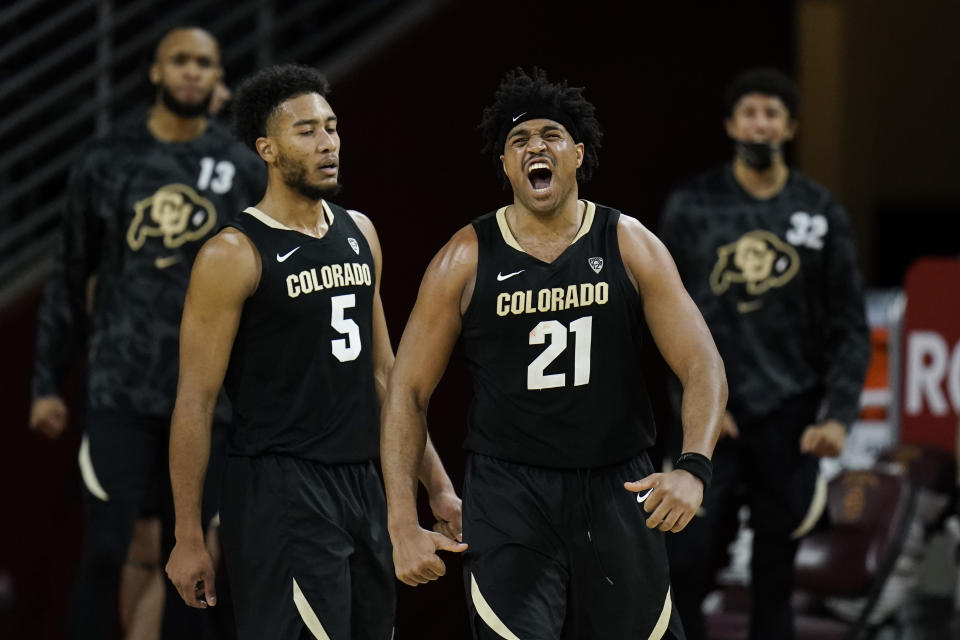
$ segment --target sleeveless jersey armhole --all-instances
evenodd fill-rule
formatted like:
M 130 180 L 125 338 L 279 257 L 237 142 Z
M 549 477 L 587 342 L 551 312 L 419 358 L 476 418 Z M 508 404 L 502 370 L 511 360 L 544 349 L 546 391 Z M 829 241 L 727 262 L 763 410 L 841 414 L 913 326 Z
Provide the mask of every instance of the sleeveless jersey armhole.
M 481 284 L 480 272 L 481 274 L 483 252 L 481 249 L 481 241 L 480 234 L 477 232 L 477 240 L 478 244 L 477 251 L 477 259 L 476 270 L 474 276 L 474 285 L 471 294 L 471 298 L 466 308 L 461 314 L 461 326 L 467 321 L 473 318 L 476 314 L 478 294 Z M 459 301 L 458 299 L 458 313 L 459 311 Z M 476 233 L 476 224 L 474 228 Z
M 615 248 L 615 252 L 617 257 L 616 264 L 614 268 L 618 271 L 619 279 L 622 283 L 626 294 L 631 296 L 634 301 L 637 308 L 638 312 L 642 312 L 643 297 L 639 289 L 639 285 L 631 275 L 625 262 L 619 240 L 619 225 L 621 212 L 611 208 L 608 219 L 606 232 L 608 236 L 607 240 L 611 247 Z
M 266 261 L 263 258 L 263 253 L 253 237 L 248 231 L 240 220 L 232 219 L 222 224 L 221 231 L 227 228 L 232 228 L 242 233 L 253 246 L 253 250 L 258 254 L 259 260 L 259 276 L 257 280 L 257 285 L 246 299 L 244 304 L 255 297 L 260 289 L 260 285 L 264 278 L 265 265 Z

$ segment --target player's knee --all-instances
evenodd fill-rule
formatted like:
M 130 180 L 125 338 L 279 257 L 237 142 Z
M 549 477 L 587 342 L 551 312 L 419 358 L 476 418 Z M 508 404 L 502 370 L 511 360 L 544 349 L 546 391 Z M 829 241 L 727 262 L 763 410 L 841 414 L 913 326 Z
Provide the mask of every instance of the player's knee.
M 127 550 L 121 541 L 107 535 L 98 535 L 90 532 L 85 541 L 84 557 L 87 565 L 91 570 L 112 574 L 118 573 L 126 560 Z

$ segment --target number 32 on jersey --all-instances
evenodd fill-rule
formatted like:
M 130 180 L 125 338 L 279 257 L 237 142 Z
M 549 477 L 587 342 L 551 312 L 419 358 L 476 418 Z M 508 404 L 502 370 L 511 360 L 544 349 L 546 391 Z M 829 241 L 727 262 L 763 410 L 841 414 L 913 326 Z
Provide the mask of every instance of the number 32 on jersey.
M 546 368 L 567 348 L 571 333 L 573 335 L 574 363 L 572 381 L 574 387 L 588 384 L 590 379 L 590 360 L 592 329 L 592 316 L 586 316 L 570 322 L 569 329 L 557 320 L 542 321 L 535 326 L 529 335 L 529 345 L 546 344 L 548 335 L 550 340 L 548 346 L 527 366 L 527 389 L 536 390 L 563 387 L 567 385 L 567 373 L 544 374 Z

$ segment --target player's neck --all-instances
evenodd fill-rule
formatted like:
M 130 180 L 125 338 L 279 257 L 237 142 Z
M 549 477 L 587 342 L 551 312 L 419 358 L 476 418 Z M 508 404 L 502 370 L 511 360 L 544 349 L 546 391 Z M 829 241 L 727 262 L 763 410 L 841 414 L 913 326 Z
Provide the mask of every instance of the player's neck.
M 750 167 L 739 158 L 735 159 L 733 165 L 733 175 L 742 188 L 755 198 L 763 200 L 777 195 L 783 190 L 789 176 L 789 169 L 783 160 L 782 156 L 777 155 L 771 167 L 764 170 L 758 170 Z
M 328 226 L 323 206 L 323 201 L 310 199 L 284 185 L 269 184 L 263 199 L 256 207 L 285 226 L 300 232 L 317 237 L 321 237 L 326 233 Z
M 582 220 L 583 204 L 578 198 L 578 191 L 574 189 L 562 199 L 556 207 L 551 209 L 538 209 L 526 206 L 520 198 L 515 197 L 513 203 L 507 210 L 506 214 L 509 223 L 518 231 L 531 230 L 562 232 L 572 227 L 578 227 Z
M 147 121 L 147 126 L 153 136 L 160 141 L 169 142 L 187 142 L 200 136 L 206 130 L 207 120 L 206 116 L 188 117 L 183 117 L 175 114 L 162 104 L 158 103 L 150 109 Z
M 584 221 L 586 204 L 575 197 L 575 192 L 574 197 L 567 200 L 561 207 L 548 211 L 533 211 L 516 200 L 505 212 L 506 221 L 517 242 L 528 252 L 543 260 L 550 262 L 569 245 L 578 234 Z

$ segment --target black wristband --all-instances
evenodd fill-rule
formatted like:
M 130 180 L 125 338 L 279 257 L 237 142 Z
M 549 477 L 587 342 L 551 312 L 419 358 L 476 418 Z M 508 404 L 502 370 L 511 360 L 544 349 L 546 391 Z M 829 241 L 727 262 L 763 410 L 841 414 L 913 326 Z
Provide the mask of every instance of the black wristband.
M 712 477 L 712 463 L 710 459 L 703 455 L 695 452 L 684 452 L 676 460 L 674 464 L 674 469 L 681 469 L 686 471 L 698 478 L 703 484 L 705 492 L 709 488 Z

